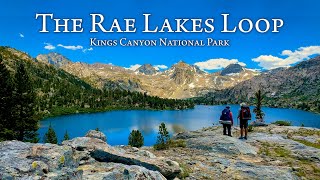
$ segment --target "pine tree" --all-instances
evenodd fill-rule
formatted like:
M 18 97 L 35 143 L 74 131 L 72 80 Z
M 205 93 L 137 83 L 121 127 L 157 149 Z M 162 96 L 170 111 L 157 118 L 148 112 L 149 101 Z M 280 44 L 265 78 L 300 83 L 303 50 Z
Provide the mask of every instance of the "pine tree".
M 25 141 L 38 142 L 37 134 L 38 126 L 38 121 L 35 116 L 35 112 L 34 108 L 35 104 L 35 94 L 33 91 L 33 86 L 27 71 L 24 66 L 21 62 L 18 66 L 17 71 L 15 75 L 15 81 L 14 104 L 15 104 L 14 111 L 14 117 L 16 121 L 16 125 L 15 129 L 17 133 L 16 139 L 21 141 Z
M 46 143 L 57 144 L 58 141 L 57 138 L 56 134 L 53 128 L 52 127 L 51 122 L 48 129 L 49 130 L 45 133 L 44 138 L 44 142 Z
M 132 131 L 129 136 L 129 140 L 128 145 L 139 148 L 140 147 L 142 147 L 144 143 L 144 139 L 143 136 L 139 130 L 132 130 Z
M 256 115 L 256 119 L 263 119 L 264 115 L 265 115 L 263 111 L 262 110 L 262 104 L 264 97 L 262 94 L 261 90 L 257 90 L 259 91 L 255 93 L 255 102 L 256 106 L 253 111 Z
M 67 140 L 71 139 L 70 138 L 67 131 L 66 131 L 64 135 L 63 141 Z
M 13 107 L 12 98 L 13 100 L 13 86 L 12 79 L 9 72 L 6 67 L 3 61 L 1 54 L 0 55 L 0 141 L 3 140 L 9 140 L 14 139 L 15 135 L 14 126 L 15 128 L 14 118 L 12 117 Z
M 161 123 L 160 127 L 159 125 L 159 130 L 157 138 L 157 141 L 155 145 L 154 146 L 155 149 L 158 150 L 167 149 L 169 148 L 170 136 L 165 125 L 165 123 Z

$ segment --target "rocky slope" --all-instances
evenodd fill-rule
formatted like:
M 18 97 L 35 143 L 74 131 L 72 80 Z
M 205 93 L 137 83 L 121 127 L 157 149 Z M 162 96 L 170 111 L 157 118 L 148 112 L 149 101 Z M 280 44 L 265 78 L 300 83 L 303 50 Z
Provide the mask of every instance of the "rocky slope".
M 56 66 L 56 67 L 60 67 L 68 64 L 72 62 L 71 61 L 65 57 L 57 53 L 53 53 L 55 52 L 51 53 L 50 53 L 46 55 L 38 55 L 36 58 L 38 61 L 46 64 L 51 65 L 49 64 Z
M 236 139 L 239 131 L 235 128 L 232 134 L 236 137 L 223 136 L 221 127 L 216 126 L 202 129 L 197 131 L 178 133 L 173 139 L 186 142 L 186 147 L 173 147 L 168 150 L 156 151 L 151 147 L 134 148 L 127 146 L 110 146 L 105 142 L 106 138 L 100 131 L 89 131 L 85 137 L 80 137 L 65 141 L 61 145 L 45 144 L 36 144 L 13 141 L 0 142 L 0 179 L 7 179 L 107 179 L 172 179 L 176 178 L 197 179 L 318 179 L 320 175 L 320 130 L 311 128 L 289 127 L 270 125 L 266 127 L 257 127 L 250 133 L 248 141 Z
M 300 63 L 295 66 L 288 68 L 281 68 L 253 77 L 253 78 L 238 84 L 233 87 L 220 91 L 210 93 L 201 98 L 200 101 L 205 102 L 221 102 L 238 103 L 242 101 L 253 102 L 254 93 L 261 89 L 266 96 L 265 104 L 269 106 L 299 108 L 305 110 L 320 112 L 320 55 L 314 58 Z
M 230 67 L 229 70 L 238 68 L 237 73 L 221 75 L 220 73 L 214 73 L 210 74 L 200 70 L 197 66 L 191 65 L 181 61 L 175 64 L 167 70 L 162 72 L 157 71 L 152 65 L 148 64 L 142 66 L 135 71 L 132 71 L 118 66 L 102 64 L 98 64 L 72 63 L 70 60 L 69 63 L 65 63 L 61 66 L 56 66 L 82 79 L 95 87 L 102 88 L 106 87 L 109 88 L 115 88 L 119 87 L 123 89 L 133 91 L 146 92 L 150 95 L 168 98 L 175 98 L 180 99 L 193 97 L 205 94 L 211 91 L 231 87 L 245 80 L 247 80 L 260 73 L 236 65 Z M 62 57 L 50 55 L 38 55 L 37 60 L 45 62 L 55 62 L 51 65 L 57 65 L 61 58 Z M 55 59 L 54 57 L 59 57 Z
M 18 50 L 8 47 L 0 47 L 0 53 L 3 62 L 11 73 L 13 75 L 16 71 L 18 63 L 24 64 L 24 65 L 28 72 L 33 84 L 35 92 L 37 95 L 37 106 L 35 109 L 39 112 L 46 114 L 51 113 L 48 111 L 57 106 L 62 106 L 65 108 L 69 106 L 69 102 L 76 98 L 74 98 L 75 94 L 90 93 L 93 95 L 94 88 L 79 78 L 66 72 L 63 70 L 55 68 L 50 65 L 46 63 L 40 62 L 33 58 L 27 54 Z M 59 62 L 67 62 L 64 60 L 59 60 Z M 79 103 L 81 100 L 77 98 L 77 103 Z
M 106 79 L 96 82 L 104 82 L 103 86 L 108 86 L 108 91 L 103 91 L 91 85 L 78 77 L 84 75 L 91 74 L 90 69 L 109 69 L 119 73 L 119 77 L 123 77 L 121 71 L 127 72 L 122 68 L 118 68 L 110 65 L 98 64 L 90 65 L 79 63 L 74 63 L 55 53 L 50 54 L 50 60 L 46 61 L 33 58 L 27 54 L 18 50 L 8 47 L 0 47 L 0 60 L 11 73 L 11 78 L 13 78 L 19 64 L 23 64 L 27 71 L 35 93 L 36 95 L 34 107 L 38 119 L 49 116 L 54 116 L 75 113 L 104 111 L 114 109 L 136 109 L 140 108 L 145 109 L 177 109 L 192 108 L 194 103 L 187 101 L 169 99 L 161 99 L 157 97 L 151 97 L 139 92 L 135 92 L 119 91 L 126 83 L 123 78 L 116 83 Z M 58 67 L 66 67 L 72 65 L 79 69 L 76 76 L 69 73 Z M 139 86 L 132 78 L 127 81 L 131 88 L 136 87 L 139 91 Z M 100 79 L 99 76 L 93 75 L 92 78 Z M 54 62 L 54 66 L 50 64 Z

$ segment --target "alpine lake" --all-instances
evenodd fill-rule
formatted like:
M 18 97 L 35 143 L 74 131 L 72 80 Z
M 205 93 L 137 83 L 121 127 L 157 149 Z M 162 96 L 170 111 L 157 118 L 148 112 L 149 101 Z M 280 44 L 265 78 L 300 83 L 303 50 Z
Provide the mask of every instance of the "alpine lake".
M 108 144 L 113 145 L 128 145 L 128 136 L 132 130 L 140 130 L 144 137 L 144 146 L 150 146 L 155 144 L 157 138 L 159 125 L 163 122 L 166 124 L 167 128 L 171 134 L 183 131 L 189 131 L 201 129 L 201 128 L 215 125 L 219 125 L 218 121 L 222 111 L 225 106 L 223 105 L 210 106 L 198 105 L 193 109 L 183 110 L 166 110 L 162 111 L 140 110 L 124 110 L 103 112 L 99 113 L 77 114 L 48 118 L 41 121 L 40 124 L 39 134 L 40 142 L 43 142 L 43 137 L 51 122 L 51 124 L 57 134 L 59 144 L 67 130 L 70 138 L 84 136 L 89 130 L 99 128 L 99 130 L 106 134 Z M 265 114 L 265 118 L 266 123 L 271 123 L 279 120 L 288 121 L 294 126 L 300 126 L 320 128 L 320 114 L 317 114 L 300 110 L 294 109 L 273 108 L 263 107 L 262 109 Z M 236 119 L 240 105 L 230 105 L 233 114 L 235 127 L 239 124 L 238 120 Z M 252 112 L 253 107 L 250 107 Z M 255 119 L 253 118 L 249 123 Z M 255 117 L 254 113 L 252 116 Z

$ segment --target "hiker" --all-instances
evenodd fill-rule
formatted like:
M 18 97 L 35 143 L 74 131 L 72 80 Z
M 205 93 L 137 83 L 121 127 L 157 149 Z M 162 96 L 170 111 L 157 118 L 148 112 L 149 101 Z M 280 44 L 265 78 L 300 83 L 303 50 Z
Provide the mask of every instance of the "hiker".
M 233 118 L 232 113 L 230 109 L 230 106 L 226 106 L 226 108 L 222 111 L 222 115 L 220 117 L 220 122 L 223 126 L 223 135 L 227 135 L 231 137 L 232 137 L 231 132 L 231 127 L 233 124 Z M 228 135 L 227 133 L 226 131 L 228 131 Z
M 251 120 L 251 114 L 249 106 L 248 107 L 245 103 L 241 103 L 240 106 L 241 106 L 238 114 L 238 117 L 237 117 L 240 121 L 240 129 L 241 137 L 240 135 L 239 139 L 243 139 L 247 140 L 248 128 L 248 120 Z M 242 135 L 245 134 L 245 136 Z

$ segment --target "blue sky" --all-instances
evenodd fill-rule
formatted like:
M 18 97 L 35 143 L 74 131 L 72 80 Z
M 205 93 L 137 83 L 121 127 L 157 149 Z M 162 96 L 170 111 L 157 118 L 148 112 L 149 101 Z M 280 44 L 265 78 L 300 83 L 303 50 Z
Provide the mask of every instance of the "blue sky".
M 320 2 L 316 0 L 263 0 L 259 1 L 251 0 L 216 0 L 212 1 L 204 0 L 160 0 L 81 0 L 74 1 L 56 0 L 10 0 L 0 6 L 0 45 L 10 46 L 26 52 L 34 57 L 39 54 L 53 52 L 61 53 L 73 61 L 80 61 L 90 63 L 110 63 L 125 67 L 132 65 L 150 63 L 154 65 L 164 65 L 169 67 L 180 60 L 184 61 L 190 64 L 196 64 L 207 70 L 215 70 L 235 62 L 246 64 L 248 68 L 263 69 L 270 69 L 278 67 L 289 66 L 313 56 L 320 54 Z M 95 37 L 103 39 L 117 39 L 124 37 L 131 39 L 154 39 L 166 37 L 172 39 L 203 39 L 210 38 L 230 40 L 230 47 L 102 47 L 90 47 L 89 37 Z M 175 18 L 215 18 L 215 30 L 212 34 L 202 33 L 141 33 L 144 20 L 143 13 L 152 13 L 151 25 L 162 25 L 164 19 L 168 17 L 173 23 Z M 278 33 L 263 33 L 252 32 L 245 34 L 239 32 L 228 34 L 219 32 L 223 25 L 221 13 L 230 13 L 229 19 L 230 27 L 235 26 L 242 18 L 249 18 L 255 21 L 261 18 L 282 18 L 285 23 Z M 58 18 L 83 18 L 84 33 L 39 33 L 41 26 L 41 20 L 35 20 L 35 13 L 53 13 Z M 116 18 L 120 20 L 124 18 L 136 18 L 137 33 L 89 33 L 91 24 L 90 12 L 104 14 L 107 23 Z

